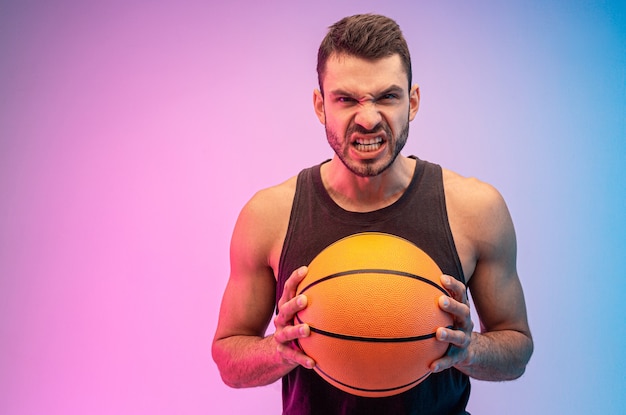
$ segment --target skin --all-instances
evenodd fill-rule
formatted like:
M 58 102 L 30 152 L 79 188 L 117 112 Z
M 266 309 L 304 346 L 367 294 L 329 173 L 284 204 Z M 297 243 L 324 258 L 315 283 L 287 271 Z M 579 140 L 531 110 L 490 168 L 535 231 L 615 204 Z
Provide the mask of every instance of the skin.
M 516 269 L 516 242 L 513 224 L 504 200 L 494 187 L 475 179 L 463 177 L 444 168 L 443 181 L 450 226 L 472 297 L 481 322 L 480 332 L 476 332 L 470 316 L 466 287 L 456 279 L 443 275 L 441 281 L 451 295 L 440 297 L 439 307 L 453 316 L 455 329 L 437 329 L 437 339 L 452 346 L 448 354 L 430 365 L 434 373 L 454 367 L 470 376 L 481 380 L 509 380 L 522 376 L 533 349 L 522 289 Z M 307 305 L 306 295 L 296 296 L 296 287 L 306 274 L 306 266 L 295 270 L 286 282 L 283 294 L 278 303 L 278 314 L 273 318 L 274 334 L 265 335 L 272 320 L 275 302 L 276 274 L 296 186 L 296 176 L 283 183 L 258 192 L 243 208 L 235 226 L 231 243 L 231 273 L 223 298 L 212 353 L 225 383 L 233 387 L 259 386 L 274 382 L 299 365 L 312 369 L 316 363 L 296 347 L 293 342 L 310 334 L 308 325 L 294 325 L 293 316 Z M 324 95 L 318 90 L 314 91 L 313 102 L 316 115 L 326 129 L 329 142 L 336 154 L 331 161 L 322 165 L 321 171 L 323 183 L 334 201 L 346 210 L 364 212 L 376 210 L 394 203 L 406 189 L 414 172 L 415 160 L 400 155 L 409 122 L 414 119 L 419 107 L 419 87 L 408 88 L 407 77 L 397 55 L 374 61 L 341 55 L 329 58 L 324 79 Z

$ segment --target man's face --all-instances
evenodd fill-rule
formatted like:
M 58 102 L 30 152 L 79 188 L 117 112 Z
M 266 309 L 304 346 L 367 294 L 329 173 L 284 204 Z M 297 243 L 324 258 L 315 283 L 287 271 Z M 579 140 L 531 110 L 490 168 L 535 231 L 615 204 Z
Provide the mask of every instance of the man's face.
M 323 83 L 324 97 L 319 91 L 315 91 L 314 100 L 315 109 L 319 119 L 325 126 L 328 142 L 347 168 L 355 174 L 364 177 L 370 177 L 380 174 L 391 165 L 406 143 L 409 130 L 409 123 L 415 116 L 419 103 L 419 92 L 416 85 L 408 91 L 408 79 L 398 55 L 371 61 L 348 55 L 332 55 L 327 62 Z

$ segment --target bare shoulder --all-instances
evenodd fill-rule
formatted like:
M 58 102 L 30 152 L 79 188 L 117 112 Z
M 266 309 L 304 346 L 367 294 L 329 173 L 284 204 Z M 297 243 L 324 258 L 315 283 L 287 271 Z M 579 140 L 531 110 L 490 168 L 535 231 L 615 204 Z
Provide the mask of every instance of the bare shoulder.
M 284 182 L 274 186 L 257 191 L 253 196 L 246 204 L 242 210 L 242 212 L 249 213 L 270 213 L 277 208 L 279 209 L 290 208 L 293 196 L 295 193 L 296 181 L 297 177 L 295 176 Z
M 474 274 L 479 259 L 483 261 L 501 256 L 507 256 L 514 261 L 515 251 L 515 237 L 513 225 L 508 208 L 503 197 L 497 189 L 491 185 L 478 179 L 465 177 L 444 168 L 443 173 L 444 188 L 449 222 L 461 259 L 467 280 Z
M 460 213 L 476 215 L 486 214 L 488 216 L 495 211 L 506 209 L 506 205 L 502 196 L 498 190 L 490 184 L 473 177 L 465 177 L 448 169 L 443 169 L 443 179 L 446 198 L 455 209 Z
M 245 257 L 251 254 L 251 259 L 264 262 L 275 270 L 288 224 L 296 187 L 297 175 L 282 183 L 259 191 L 245 204 L 240 213 L 234 230 L 231 251 L 246 250 L 240 253 Z
M 282 183 L 259 191 L 248 201 L 241 211 L 239 220 L 252 220 L 254 225 L 264 227 L 266 232 L 275 228 L 287 220 L 288 221 L 295 193 L 297 176 L 295 176 Z M 252 225 L 252 223 L 247 223 L 247 225 Z

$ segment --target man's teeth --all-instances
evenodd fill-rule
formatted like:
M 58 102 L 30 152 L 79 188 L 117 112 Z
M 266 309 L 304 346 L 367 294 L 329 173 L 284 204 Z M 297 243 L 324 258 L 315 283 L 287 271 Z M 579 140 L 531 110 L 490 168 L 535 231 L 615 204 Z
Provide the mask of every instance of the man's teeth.
M 358 139 L 356 140 L 356 144 L 370 145 L 375 144 L 381 143 L 383 141 L 381 137 L 374 137 L 376 138 L 362 139 Z
M 374 151 L 378 150 L 381 146 L 383 140 L 380 136 L 375 138 L 361 139 L 357 139 L 355 142 L 355 146 L 358 151 Z

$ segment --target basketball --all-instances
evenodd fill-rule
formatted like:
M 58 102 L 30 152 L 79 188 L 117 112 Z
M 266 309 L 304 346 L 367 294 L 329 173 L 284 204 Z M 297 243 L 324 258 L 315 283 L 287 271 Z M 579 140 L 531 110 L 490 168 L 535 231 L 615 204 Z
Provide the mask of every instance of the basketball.
M 452 327 L 452 317 L 438 307 L 438 298 L 448 292 L 440 285 L 441 270 L 431 257 L 409 241 L 390 234 L 367 232 L 349 236 L 330 245 L 317 255 L 308 266 L 308 273 L 297 289 L 297 294 L 306 294 L 309 305 L 295 316 L 296 323 L 307 323 L 311 329 L 310 336 L 299 340 L 300 349 L 316 361 L 315 371 L 329 383 L 346 392 L 364 397 L 383 397 L 398 394 L 417 385 L 430 375 L 429 365 L 446 353 L 448 344 L 435 339 L 437 327 Z

